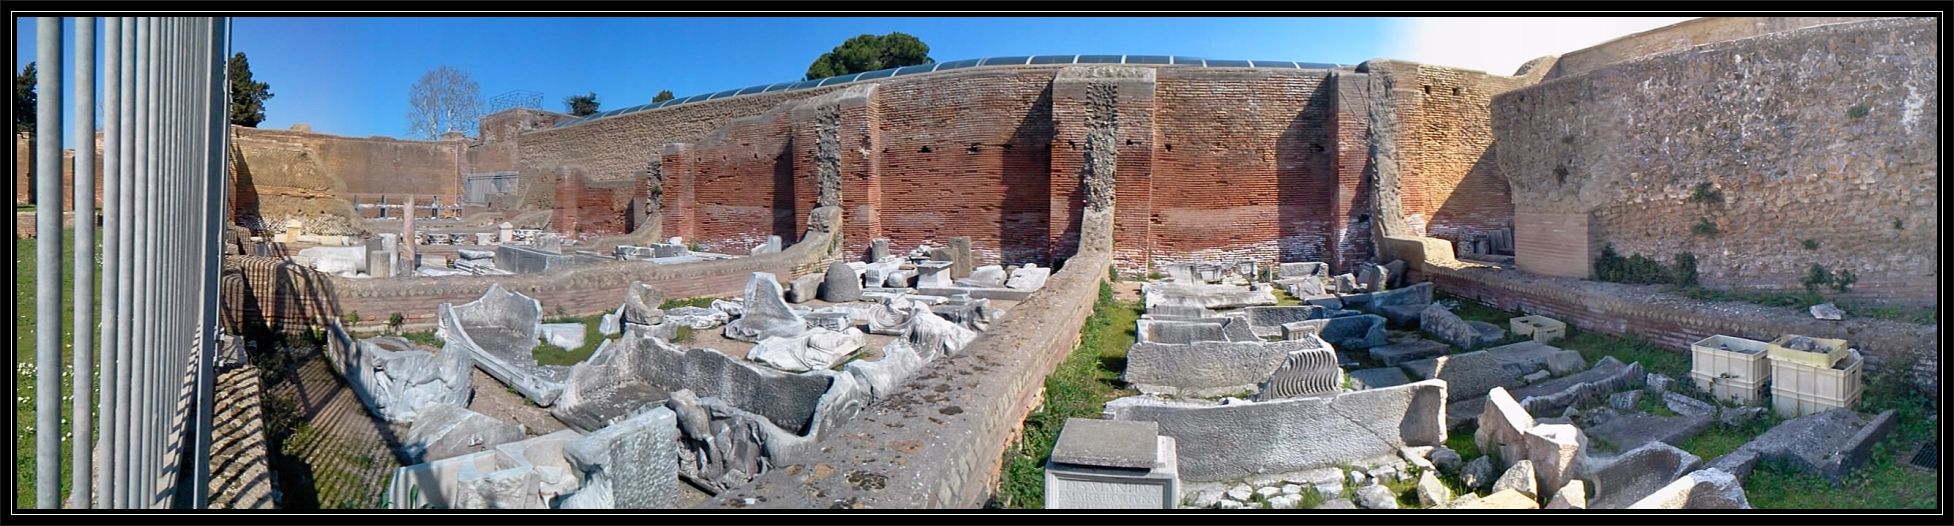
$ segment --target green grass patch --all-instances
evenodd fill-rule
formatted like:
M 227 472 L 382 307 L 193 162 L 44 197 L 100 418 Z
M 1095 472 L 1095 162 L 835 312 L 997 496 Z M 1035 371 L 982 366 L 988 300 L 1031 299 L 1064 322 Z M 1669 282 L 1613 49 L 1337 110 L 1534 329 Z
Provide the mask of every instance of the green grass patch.
M 578 323 L 584 326 L 584 345 L 575 349 L 564 349 L 546 341 L 540 342 L 532 354 L 539 365 L 571 366 L 588 359 L 606 338 L 599 330 L 603 314 L 583 317 L 553 316 L 545 319 L 545 323 Z
M 682 325 L 676 328 L 672 339 L 672 343 L 688 343 L 693 340 L 694 331 L 691 327 Z
M 1303 301 L 1293 296 L 1283 287 L 1271 287 L 1277 300 L 1276 306 L 1293 306 L 1302 305 Z
M 435 331 L 431 330 L 403 333 L 402 332 L 399 336 L 414 343 L 421 345 L 439 349 L 445 345 L 445 342 L 436 335 Z
M 1903 465 L 1912 450 L 1900 451 L 1897 442 L 1890 439 L 1875 446 L 1869 465 L 1858 470 L 1836 485 L 1822 476 L 1802 473 L 1781 461 L 1760 463 L 1744 483 L 1748 500 L 1756 509 L 1934 509 L 1938 507 L 1937 494 L 1940 481 L 1935 471 L 1913 468 Z
M 1463 461 L 1469 462 L 1483 454 L 1478 448 L 1474 438 L 1476 424 L 1469 424 L 1449 430 L 1445 446 L 1457 452 Z
M 707 296 L 678 299 L 670 299 L 661 304 L 659 308 L 662 310 L 688 306 L 705 308 L 711 306 L 712 302 L 718 298 Z
M 1671 417 L 1676 416 L 1676 413 L 1668 408 L 1662 400 L 1662 396 L 1656 394 L 1652 392 L 1645 392 L 1642 396 L 1638 397 L 1635 405 L 1635 409 L 1657 417 Z
M 1697 287 L 1672 287 L 1668 292 L 1696 300 L 1747 303 L 1770 307 L 1782 307 L 1803 311 L 1814 305 L 1825 303 L 1833 303 L 1851 316 L 1919 324 L 1936 324 L 1938 320 L 1938 309 L 1932 308 L 1877 304 L 1832 298 L 1816 290 L 1794 290 L 1786 291 L 1743 289 L 1720 290 Z M 1838 281 L 1837 276 L 1829 276 L 1830 281 Z
M 1664 374 L 1677 379 L 1687 378 L 1690 367 L 1690 357 L 1685 353 L 1663 349 L 1637 336 L 1618 337 L 1598 332 L 1579 330 L 1570 326 L 1568 336 L 1555 342 L 1555 346 L 1565 349 L 1577 351 L 1591 364 L 1606 356 L 1613 356 L 1625 363 L 1641 363 L 1645 371 Z
M 1097 418 L 1109 400 L 1134 394 L 1119 378 L 1124 369 L 1126 349 L 1135 342 L 1135 323 L 1142 310 L 1138 303 L 1115 301 L 1111 284 L 1103 283 L 1092 315 L 1082 329 L 1080 343 L 1046 380 L 1043 405 L 1026 418 L 1020 440 L 1005 452 L 1004 468 L 998 491 L 1004 507 L 1037 509 L 1043 507 L 1044 466 L 1065 420 L 1069 418 Z
M 39 279 L 36 259 L 39 239 L 16 239 L 16 364 L 15 373 L 16 421 L 16 508 L 32 508 L 35 503 L 36 470 L 35 449 L 39 429 L 35 428 L 37 395 L 37 349 L 36 296 Z M 61 323 L 60 397 L 62 405 L 60 410 L 61 446 L 60 495 L 65 501 L 71 488 L 73 431 L 72 371 L 74 318 L 73 270 L 75 230 L 62 230 Z M 91 304 L 99 316 L 99 294 L 91 294 Z M 99 227 L 96 231 L 97 248 L 96 257 L 101 257 L 99 242 L 103 237 Z M 101 268 L 96 266 L 96 286 L 100 288 Z M 100 386 L 98 381 L 94 392 L 99 401 Z M 92 440 L 91 433 L 84 433 L 84 438 Z

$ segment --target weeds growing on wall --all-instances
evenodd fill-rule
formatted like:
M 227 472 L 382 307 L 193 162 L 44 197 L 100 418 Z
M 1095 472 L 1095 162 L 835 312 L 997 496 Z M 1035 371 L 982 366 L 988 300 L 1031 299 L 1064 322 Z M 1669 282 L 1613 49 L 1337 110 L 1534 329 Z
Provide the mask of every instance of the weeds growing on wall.
M 1817 250 L 1820 246 L 1819 242 L 1814 239 L 1806 239 L 1801 242 L 1801 246 L 1806 250 Z
M 1724 201 L 1724 197 L 1720 190 L 1716 189 L 1712 183 L 1708 182 L 1701 182 L 1694 187 L 1691 194 L 1687 199 L 1690 202 L 1709 205 L 1721 205 Z
M 1601 281 L 1635 284 L 1657 284 L 1694 285 L 1697 278 L 1696 257 L 1688 252 L 1676 254 L 1669 265 L 1639 254 L 1623 258 L 1610 244 L 1605 246 L 1595 261 L 1594 270 L 1596 278 Z
M 1110 283 L 1102 283 L 1095 310 L 1083 327 L 1079 344 L 1046 380 L 1042 406 L 1025 418 L 1021 439 L 1005 452 L 1004 466 L 997 493 L 1002 505 L 1013 508 L 1043 508 L 1044 465 L 1067 418 L 1097 418 L 1108 401 L 1135 393 L 1119 380 L 1125 365 L 1125 353 L 1135 340 L 1135 324 L 1141 311 L 1137 303 L 1116 301 Z
M 1719 235 L 1720 231 L 1719 227 L 1713 222 L 1707 218 L 1701 218 L 1698 222 L 1691 226 L 1691 235 L 1713 238 Z

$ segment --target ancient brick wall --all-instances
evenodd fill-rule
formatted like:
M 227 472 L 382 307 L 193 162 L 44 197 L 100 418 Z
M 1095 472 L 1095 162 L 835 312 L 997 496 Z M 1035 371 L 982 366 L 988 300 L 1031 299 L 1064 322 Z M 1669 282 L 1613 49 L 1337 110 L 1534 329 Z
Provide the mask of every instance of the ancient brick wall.
M 797 187 L 807 185 L 797 180 L 791 147 L 790 124 L 787 117 L 788 106 L 784 105 L 759 115 L 731 120 L 725 127 L 702 138 L 691 147 L 691 180 L 688 189 L 693 202 L 691 234 L 686 239 L 697 242 L 707 251 L 744 254 L 752 247 L 766 242 L 769 235 L 780 235 L 785 243 L 793 243 L 798 236 L 795 231 L 796 215 L 811 209 L 812 199 L 796 200 Z M 668 199 L 667 213 L 674 212 Z
M 592 181 L 578 170 L 564 169 L 553 183 L 556 193 L 555 201 L 559 205 L 554 209 L 551 225 L 553 230 L 573 236 L 589 237 L 630 233 L 637 224 L 634 214 L 633 199 L 642 197 L 642 179 L 609 181 Z
M 1334 132 L 1337 100 L 1329 81 L 1330 71 L 1210 70 L 1162 70 L 1160 78 L 1158 136 L 1162 146 L 1156 151 L 1153 212 L 1155 264 L 1226 257 L 1250 257 L 1264 261 L 1318 261 L 1328 259 L 1336 237 L 1332 219 L 1338 181 L 1332 164 L 1338 144 Z
M 1601 44 L 1562 55 L 1546 77 L 1550 79 L 1578 75 L 1616 63 L 1653 55 L 1684 50 L 1696 46 L 1745 38 L 1825 24 L 1867 20 L 1867 17 L 1703 17 L 1618 38 Z
M 32 133 L 15 133 L 16 157 L 14 168 L 15 191 L 17 204 L 31 203 L 36 199 L 34 178 L 35 168 Z M 74 210 L 73 190 L 74 166 L 76 153 L 73 149 L 63 149 L 61 162 L 62 174 L 62 206 L 64 210 Z M 95 182 L 94 193 L 97 210 L 100 211 L 104 180 L 103 164 L 103 136 L 98 132 L 95 138 L 96 155 L 94 160 L 95 168 Z
M 1664 262 L 1684 251 L 1695 255 L 1701 282 L 1708 287 L 1800 290 L 1811 265 L 1857 274 L 1851 297 L 1930 305 L 1936 293 L 1938 95 L 1936 28 L 1932 19 L 1883 19 L 1780 32 L 1621 63 L 1496 96 L 1493 107 L 1499 170 L 1509 179 L 1518 213 L 1587 214 L 1590 222 L 1586 246 L 1546 247 L 1563 254 L 1593 253 L 1610 244 L 1622 255 L 1641 254 Z M 1553 239 L 1516 234 L 1516 245 L 1554 243 Z

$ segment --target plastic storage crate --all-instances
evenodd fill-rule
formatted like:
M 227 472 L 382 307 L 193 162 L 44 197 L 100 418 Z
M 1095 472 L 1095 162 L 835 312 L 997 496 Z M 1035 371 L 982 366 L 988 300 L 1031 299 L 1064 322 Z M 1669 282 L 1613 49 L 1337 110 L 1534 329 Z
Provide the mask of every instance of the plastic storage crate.
M 1565 336 L 1566 332 L 1566 323 L 1540 315 L 1529 315 L 1510 319 L 1510 324 L 1513 332 L 1518 335 L 1531 336 L 1534 341 L 1544 344 L 1550 343 Z
M 1784 361 L 1798 363 L 1817 368 L 1830 368 L 1839 363 L 1845 358 L 1848 350 L 1847 340 L 1840 339 L 1810 338 L 1815 346 L 1813 351 L 1798 351 L 1787 347 L 1786 343 L 1793 339 L 1803 337 L 1798 335 L 1786 334 L 1768 343 L 1768 355 L 1773 362 Z
M 1761 341 L 1722 335 L 1714 335 L 1691 344 L 1692 356 L 1692 374 L 1715 378 L 1733 379 L 1750 384 L 1760 385 L 1770 378 L 1768 354 L 1768 344 Z
M 1834 408 L 1852 408 L 1859 402 L 1862 392 L 1863 359 L 1857 350 L 1848 350 L 1847 356 L 1832 367 L 1814 367 L 1788 360 L 1771 359 L 1773 404 L 1777 413 L 1788 418 L 1802 416 Z
M 1766 382 L 1762 381 L 1750 382 L 1728 377 L 1714 377 L 1692 370 L 1690 377 L 1699 387 L 1709 392 L 1717 398 L 1747 405 L 1760 404 L 1764 399 Z

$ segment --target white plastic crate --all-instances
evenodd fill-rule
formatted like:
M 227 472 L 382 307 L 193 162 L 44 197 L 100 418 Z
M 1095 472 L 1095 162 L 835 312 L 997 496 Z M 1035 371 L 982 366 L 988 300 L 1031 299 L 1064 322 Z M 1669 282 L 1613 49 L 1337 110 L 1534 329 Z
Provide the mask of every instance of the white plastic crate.
M 1723 335 L 1714 335 L 1692 344 L 1692 376 L 1733 380 L 1751 386 L 1760 386 L 1770 378 L 1767 343 L 1760 341 Z M 1706 382 L 1700 379 L 1697 384 L 1708 386 Z
M 1849 350 L 1846 357 L 1831 368 L 1818 368 L 1787 360 L 1771 359 L 1773 404 L 1777 413 L 1788 418 L 1802 416 L 1834 408 L 1851 408 L 1856 406 L 1862 394 L 1863 359 L 1856 349 Z

